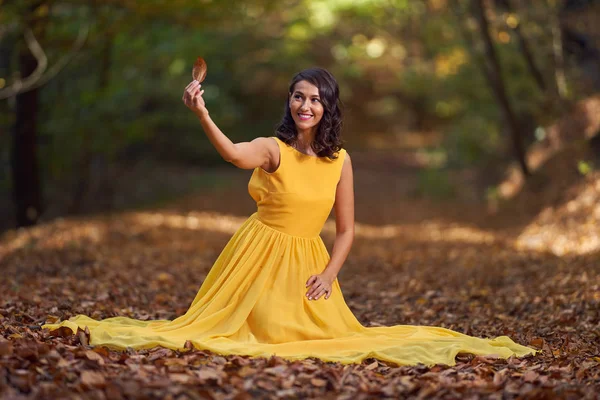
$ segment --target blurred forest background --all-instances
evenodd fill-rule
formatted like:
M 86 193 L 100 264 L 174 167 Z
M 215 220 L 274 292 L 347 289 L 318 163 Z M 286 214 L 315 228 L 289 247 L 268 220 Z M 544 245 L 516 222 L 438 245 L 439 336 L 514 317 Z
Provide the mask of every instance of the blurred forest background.
M 600 1 L 588 0 L 283 0 L 276 1 L 110 0 L 71 1 L 3 0 L 0 7 L 0 229 L 31 225 L 57 216 L 108 211 L 159 203 L 190 193 L 211 190 L 229 183 L 228 175 L 215 172 L 233 168 L 224 162 L 206 139 L 197 120 L 181 102 L 182 89 L 191 81 L 191 67 L 197 55 L 206 58 L 208 66 L 205 97 L 213 119 L 234 142 L 270 135 L 281 116 L 289 80 L 299 69 L 317 65 L 331 70 L 339 81 L 346 112 L 344 133 L 348 149 L 361 165 L 383 164 L 385 170 L 407 179 L 397 194 L 440 201 L 457 200 L 462 204 L 483 204 L 492 211 L 520 190 L 528 175 L 564 147 L 575 146 L 567 168 L 581 177 L 592 172 L 599 162 L 580 149 L 591 144 L 600 127 Z M 538 180 L 536 190 L 549 183 Z
M 597 398 L 600 386 L 600 0 L 46 0 L 0 0 L 0 272 L 0 398 L 67 398 L 84 393 L 96 398 L 184 398 L 271 398 L 325 398 L 332 390 L 346 398 Z M 339 276 L 348 305 L 365 326 L 404 324 L 440 326 L 483 338 L 507 335 L 519 343 L 542 349 L 544 353 L 521 361 L 462 356 L 456 366 L 392 368 L 374 359 L 352 367 L 306 360 L 288 365 L 274 356 L 269 360 L 222 357 L 199 350 L 185 356 L 165 349 L 118 352 L 90 347 L 87 333 L 51 335 L 39 326 L 81 313 L 99 319 L 123 315 L 139 319 L 172 319 L 184 313 L 228 239 L 256 208 L 246 189 L 252 171 L 240 170 L 222 160 L 206 138 L 196 117 L 182 103 L 183 90 L 192 78 L 192 64 L 201 55 L 209 64 L 204 96 L 213 120 L 235 142 L 271 135 L 283 112 L 289 81 L 297 71 L 314 65 L 327 68 L 338 78 L 345 107 L 344 136 L 354 169 L 357 238 Z M 331 249 L 336 225 L 329 220 L 321 234 Z

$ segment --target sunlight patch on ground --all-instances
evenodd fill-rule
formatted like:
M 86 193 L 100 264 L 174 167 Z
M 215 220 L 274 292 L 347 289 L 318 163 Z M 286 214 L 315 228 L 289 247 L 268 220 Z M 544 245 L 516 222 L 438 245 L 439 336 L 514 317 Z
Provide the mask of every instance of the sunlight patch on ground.
M 419 224 L 386 225 L 380 226 L 357 223 L 354 236 L 371 239 L 386 239 L 398 237 L 405 237 L 411 240 L 420 241 L 443 242 L 484 243 L 491 243 L 496 240 L 496 236 L 492 233 L 474 228 L 452 224 L 447 225 L 437 222 L 426 222 Z M 329 233 L 335 234 L 335 221 L 328 221 L 323 231 Z
M 0 245 L 0 261 L 9 254 L 23 248 L 50 249 L 58 249 L 85 243 L 98 243 L 102 241 L 106 234 L 106 227 L 98 221 L 90 221 L 68 220 L 59 219 L 51 223 L 14 231 L 5 234 Z
M 246 219 L 243 217 L 238 217 L 216 213 L 206 212 L 193 212 L 186 215 L 161 213 L 142 213 L 138 212 L 132 214 L 133 220 L 143 226 L 166 226 L 172 228 L 195 230 L 207 230 L 226 233 L 233 234 Z
M 356 223 L 355 236 L 373 239 L 384 239 L 405 236 L 418 241 L 462 242 L 467 243 L 491 243 L 496 239 L 494 234 L 480 230 L 455 224 L 447 225 L 435 222 L 428 222 L 421 224 L 393 225 L 378 226 Z M 248 217 L 239 217 L 211 212 L 193 212 L 186 215 L 161 213 L 138 213 L 131 215 L 133 221 L 141 226 L 151 227 L 165 226 L 178 229 L 201 230 L 233 234 Z M 335 221 L 331 219 L 325 223 L 322 234 L 335 235 Z
M 558 256 L 562 256 L 571 254 L 578 255 L 589 254 L 600 250 L 600 236 L 598 235 L 597 228 L 593 227 L 586 232 L 581 232 L 574 233 L 564 232 L 562 227 L 557 226 L 551 227 L 544 227 L 542 231 L 536 228 L 529 228 L 516 240 L 516 247 L 521 250 L 549 251 Z
M 600 251 L 600 176 L 595 181 L 591 180 L 588 184 L 584 185 L 574 198 L 558 207 L 547 207 L 537 217 L 519 236 L 516 240 L 516 247 L 525 250 L 548 251 L 558 256 L 569 255 L 582 255 Z

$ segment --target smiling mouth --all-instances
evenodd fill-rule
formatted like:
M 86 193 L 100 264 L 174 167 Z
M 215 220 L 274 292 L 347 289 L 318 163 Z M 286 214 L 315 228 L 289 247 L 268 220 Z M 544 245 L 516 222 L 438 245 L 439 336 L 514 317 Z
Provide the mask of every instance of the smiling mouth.
M 303 120 L 306 120 L 312 118 L 312 115 L 310 114 L 306 114 L 298 113 L 299 118 Z

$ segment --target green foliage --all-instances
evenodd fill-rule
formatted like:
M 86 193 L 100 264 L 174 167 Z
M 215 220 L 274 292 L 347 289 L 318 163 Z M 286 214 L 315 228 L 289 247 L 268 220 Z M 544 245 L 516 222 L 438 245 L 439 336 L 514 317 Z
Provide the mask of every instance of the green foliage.
M 580 174 L 584 176 L 585 176 L 591 173 L 594 169 L 593 165 L 590 162 L 582 160 L 579 160 L 577 164 L 577 168 Z
M 420 195 L 426 196 L 442 200 L 452 198 L 456 195 L 454 186 L 451 183 L 448 170 L 435 167 L 429 167 L 419 171 L 418 182 L 418 186 L 417 190 Z
M 209 62 L 204 96 L 213 119 L 232 140 L 240 141 L 273 134 L 273 127 L 280 118 L 290 77 L 300 69 L 315 65 L 326 67 L 337 76 L 349 120 L 343 133 L 349 138 L 366 138 L 370 132 L 441 131 L 443 157 L 451 167 L 478 164 L 494 153 L 503 151 L 508 138 L 500 135 L 503 123 L 496 101 L 475 57 L 480 50 L 468 48 L 461 33 L 461 24 L 469 27 L 472 21 L 458 20 L 447 2 L 395 0 L 330 0 L 178 1 L 150 0 L 142 2 L 71 2 L 59 0 L 42 4 L 37 13 L 47 13 L 46 34 L 41 41 L 51 66 L 67 53 L 81 28 L 90 27 L 87 43 L 68 66 L 41 89 L 40 150 L 42 169 L 48 178 L 69 180 L 78 176 L 81 162 L 90 156 L 109 161 L 140 156 L 196 163 L 224 163 L 202 132 L 198 121 L 181 102 L 182 91 L 191 79 L 191 65 L 198 55 Z M 514 36 L 496 43 L 505 75 L 509 95 L 518 115 L 541 123 L 554 118 L 544 106 L 545 95 L 534 85 Z M 8 2 L 0 12 L 0 22 L 9 28 L 0 39 L 0 46 L 7 46 L 8 38 L 21 38 L 30 2 Z M 547 76 L 553 75 L 544 61 L 551 55 L 552 39 L 543 18 L 525 22 L 522 29 L 535 43 L 535 56 Z M 433 169 L 423 172 L 422 191 L 444 195 L 453 192 L 441 170 Z M 7 84 L 18 68 L 14 50 L 8 63 L 0 65 L 0 77 Z M 8 131 L 13 122 L 11 108 L 3 101 L 0 116 L 0 129 Z M 523 5 L 523 12 L 539 15 L 549 12 L 544 5 Z M 493 29 L 506 30 L 503 13 L 497 13 Z
M 454 120 L 445 138 L 445 144 L 449 150 L 451 157 L 449 162 L 454 165 L 471 165 L 479 163 L 497 150 L 501 143 L 501 139 L 499 133 L 497 124 L 493 124 L 482 115 L 465 114 Z

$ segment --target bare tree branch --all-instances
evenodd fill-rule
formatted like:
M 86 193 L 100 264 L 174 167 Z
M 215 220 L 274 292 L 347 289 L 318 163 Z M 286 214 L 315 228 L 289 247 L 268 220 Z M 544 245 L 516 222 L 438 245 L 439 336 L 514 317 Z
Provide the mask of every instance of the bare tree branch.
M 542 92 L 546 92 L 548 88 L 542 72 L 536 62 L 530 45 L 521 28 L 522 22 L 522 16 L 519 15 L 518 10 L 512 0 L 503 0 L 501 3 L 504 8 L 510 13 L 518 16 L 517 23 L 513 26 L 508 26 L 513 30 L 517 37 L 522 54 L 525 60 L 530 73 L 539 88 Z
M 68 64 L 84 45 L 90 28 L 86 25 L 80 29 L 77 38 L 68 54 L 61 58 L 58 62 L 48 69 L 48 62 L 46 54 L 31 30 L 27 27 L 24 33 L 25 40 L 28 48 L 37 61 L 37 67 L 29 76 L 24 79 L 18 79 L 9 86 L 0 90 L 0 100 L 10 98 L 22 93 L 35 89 L 43 85 L 55 76 Z

